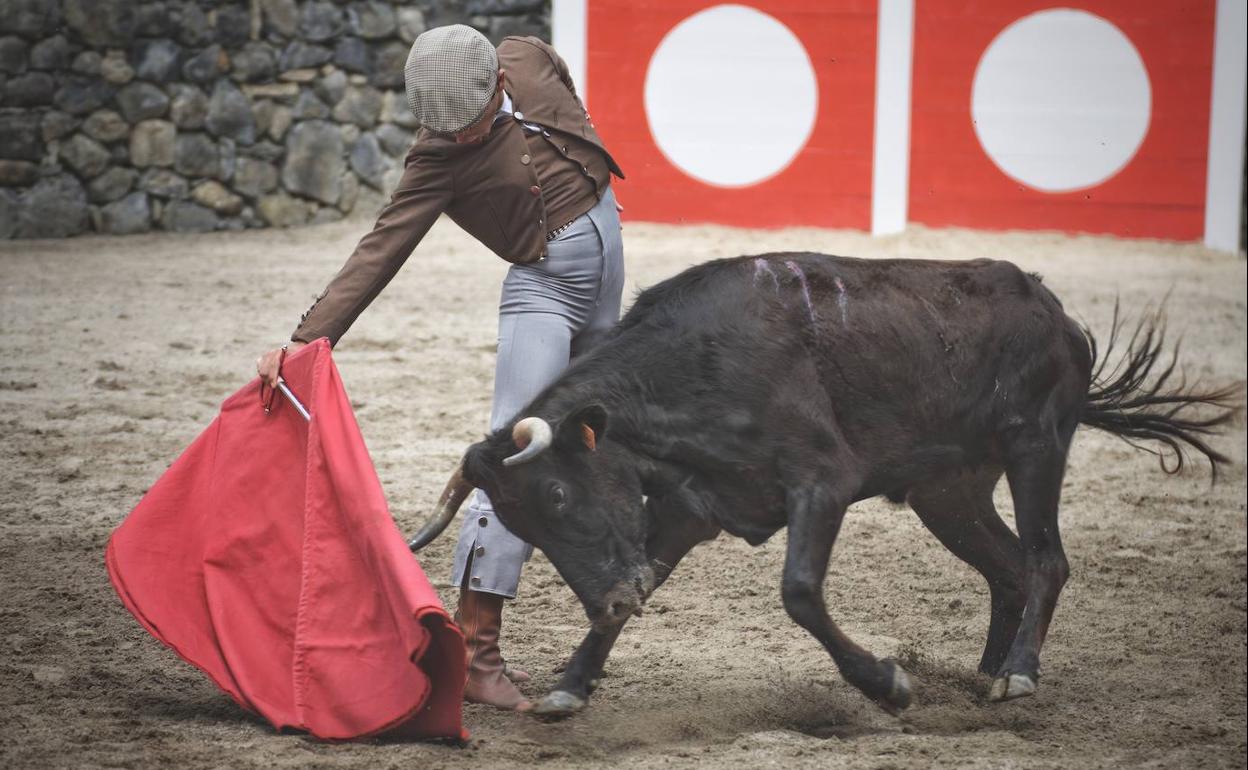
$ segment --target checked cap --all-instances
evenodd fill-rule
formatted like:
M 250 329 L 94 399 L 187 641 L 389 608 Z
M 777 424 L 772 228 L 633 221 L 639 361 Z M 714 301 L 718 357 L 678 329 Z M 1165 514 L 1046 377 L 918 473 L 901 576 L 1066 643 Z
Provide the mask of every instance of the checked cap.
M 498 67 L 497 51 L 485 36 L 471 27 L 457 24 L 433 28 L 419 35 L 412 45 L 405 68 L 406 91 L 408 102 L 418 122 L 428 129 L 442 133 L 454 133 L 474 123 L 487 107 L 496 88 Z

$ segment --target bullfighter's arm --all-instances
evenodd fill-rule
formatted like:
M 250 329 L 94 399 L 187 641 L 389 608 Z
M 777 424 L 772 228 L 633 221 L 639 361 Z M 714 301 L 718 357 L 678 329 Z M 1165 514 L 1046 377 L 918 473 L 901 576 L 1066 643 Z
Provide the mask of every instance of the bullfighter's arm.
M 453 196 L 452 174 L 444 162 L 412 152 L 406 159 L 404 173 L 390 201 L 382 211 L 372 231 L 363 237 L 342 268 L 303 316 L 300 323 L 291 336 L 292 341 L 306 343 L 324 336 L 334 345 L 360 314 L 390 281 L 439 216 L 449 205 Z
M 526 37 L 525 40 L 541 50 L 551 61 L 560 79 L 576 99 L 584 113 L 584 106 L 578 94 L 568 66 L 564 60 L 553 47 L 536 37 Z

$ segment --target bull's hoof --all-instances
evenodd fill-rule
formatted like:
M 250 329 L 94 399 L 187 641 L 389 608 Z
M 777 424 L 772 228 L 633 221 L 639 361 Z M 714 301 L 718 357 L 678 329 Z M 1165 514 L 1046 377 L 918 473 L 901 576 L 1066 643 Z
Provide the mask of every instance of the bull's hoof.
M 890 668 L 890 685 L 888 693 L 876 700 L 880 706 L 890 714 L 897 715 L 911 705 L 911 687 L 908 675 L 904 669 L 893 659 L 885 659 L 880 662 Z
M 543 718 L 552 719 L 565 718 L 582 710 L 586 705 L 586 700 L 565 691 L 554 690 L 539 701 L 530 713 Z
M 989 700 L 993 702 L 1003 702 L 1033 695 L 1036 691 L 1037 685 L 1036 680 L 1026 674 L 1015 674 L 1011 673 L 994 679 L 989 695 Z

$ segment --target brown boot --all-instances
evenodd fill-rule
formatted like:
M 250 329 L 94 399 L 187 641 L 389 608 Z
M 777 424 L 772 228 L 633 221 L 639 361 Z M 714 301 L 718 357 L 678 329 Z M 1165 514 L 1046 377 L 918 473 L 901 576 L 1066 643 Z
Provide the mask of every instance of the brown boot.
M 533 706 L 513 683 L 512 678 L 526 682 L 529 676 L 523 672 L 509 669 L 501 655 L 498 644 L 504 598 L 499 595 L 465 589 L 461 589 L 459 605 L 454 618 L 464 633 L 467 647 L 468 676 L 464 692 L 464 700 L 473 703 L 482 703 L 504 709 L 527 711 Z

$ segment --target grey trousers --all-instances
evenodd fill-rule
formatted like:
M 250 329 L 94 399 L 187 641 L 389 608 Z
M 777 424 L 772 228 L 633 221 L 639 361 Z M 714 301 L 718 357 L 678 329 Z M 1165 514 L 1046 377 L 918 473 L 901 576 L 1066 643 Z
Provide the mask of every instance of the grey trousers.
M 548 258 L 538 263 L 512 266 L 504 280 L 500 304 L 498 347 L 490 431 L 504 427 L 567 367 L 571 359 L 593 348 L 619 319 L 624 278 L 623 255 L 620 224 L 613 191 L 609 188 L 597 204 L 547 245 Z M 496 517 L 486 494 L 476 489 L 463 518 L 451 576 L 454 584 L 511 598 L 515 597 L 523 564 L 531 555 L 533 547 L 508 531 Z

